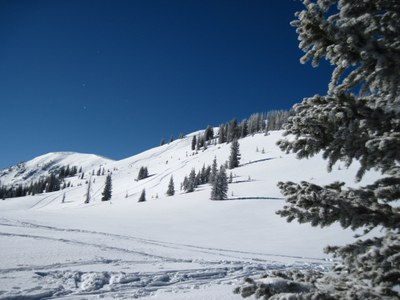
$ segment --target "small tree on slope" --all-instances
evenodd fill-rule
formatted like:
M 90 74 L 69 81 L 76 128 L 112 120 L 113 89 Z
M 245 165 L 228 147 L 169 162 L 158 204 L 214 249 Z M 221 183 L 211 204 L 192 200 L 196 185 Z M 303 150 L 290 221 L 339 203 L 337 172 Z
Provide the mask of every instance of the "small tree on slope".
M 173 178 L 171 175 L 168 187 L 166 194 L 169 196 L 173 196 L 175 193 L 175 191 Z
M 143 189 L 138 201 L 139 202 L 145 202 L 146 200 L 146 194 L 145 189 Z
M 106 177 L 104 189 L 102 193 L 102 201 L 107 201 L 111 199 L 112 191 L 112 185 L 111 176 L 110 174 Z
M 373 238 L 364 237 L 351 244 L 339 247 L 326 247 L 326 251 L 342 260 L 333 270 L 336 274 L 300 274 L 296 272 L 287 272 L 274 279 L 256 281 L 248 279 L 247 284 L 237 289 L 244 296 L 255 293 L 258 297 L 281 299 L 284 292 L 291 292 L 290 299 L 392 299 L 400 297 L 394 288 L 400 284 L 400 209 L 398 203 L 400 194 L 400 0 L 368 0 L 314 1 L 304 0 L 305 10 L 296 14 L 297 20 L 292 23 L 297 29 L 300 39 L 300 46 L 305 52 L 302 62 L 310 60 L 315 67 L 323 56 L 335 66 L 327 95 L 308 98 L 294 107 L 295 113 L 286 126 L 286 134 L 293 135 L 294 139 L 283 139 L 278 144 L 283 151 L 297 153 L 299 158 L 308 158 L 322 151 L 330 170 L 337 161 L 344 161 L 348 166 L 356 159 L 361 165 L 356 179 L 361 180 L 365 172 L 371 169 L 379 170 L 383 176 L 374 183 L 361 188 L 345 188 L 344 183 L 337 182 L 326 186 L 320 186 L 307 182 L 295 183 L 291 182 L 279 183 L 279 187 L 287 199 L 285 207 L 277 213 L 287 219 L 322 227 L 338 222 L 343 228 L 362 229 L 366 232 L 379 227 L 381 234 Z M 287 282 L 279 288 L 270 282 Z M 296 286 L 300 289 L 289 289 Z
M 224 200 L 227 198 L 228 186 L 228 181 L 225 169 L 222 165 L 219 171 L 216 176 L 214 181 L 212 183 L 211 195 L 210 199 L 213 200 Z
M 232 142 L 230 151 L 231 149 L 229 160 L 229 169 L 233 169 L 239 166 L 239 162 L 241 157 L 239 149 L 240 146 L 238 140 L 235 138 Z

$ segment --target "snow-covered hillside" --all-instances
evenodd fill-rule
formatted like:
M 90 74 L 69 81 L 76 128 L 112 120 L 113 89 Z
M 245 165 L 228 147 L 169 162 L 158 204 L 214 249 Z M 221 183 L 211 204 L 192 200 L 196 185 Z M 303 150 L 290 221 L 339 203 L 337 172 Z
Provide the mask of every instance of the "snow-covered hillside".
M 83 172 L 91 171 L 100 167 L 98 166 L 106 166 L 113 161 L 109 159 L 92 154 L 85 154 L 69 152 L 56 152 L 54 153 L 49 153 L 35 158 L 27 162 L 23 162 L 4 170 L 0 170 L 0 182 L 5 185 L 10 185 L 29 184 L 30 182 L 34 182 L 38 180 L 42 177 L 48 176 L 49 172 L 56 170 L 62 167 L 75 166 L 82 169 Z
M 347 169 L 339 165 L 330 173 L 326 173 L 326 163 L 319 157 L 307 160 L 297 160 L 295 156 L 282 153 L 275 143 L 283 134 L 277 130 L 266 135 L 258 134 L 240 140 L 241 166 L 232 170 L 233 182 L 229 184 L 228 201 L 209 201 L 211 188 L 208 184 L 199 186 L 193 194 L 180 191 L 180 184 L 193 167 L 197 171 L 211 164 L 215 156 L 220 165 L 229 158 L 230 144 L 210 145 L 206 150 L 197 152 L 191 150 L 191 137 L 197 133 L 120 161 L 114 161 L 94 156 L 67 153 L 56 153 L 42 156 L 24 164 L 25 175 L 34 172 L 38 177 L 41 166 L 53 162 L 59 166 L 67 165 L 82 166 L 83 173 L 68 179 L 72 187 L 55 192 L 0 201 L 0 299 L 11 299 L 25 296 L 30 299 L 49 298 L 85 299 L 99 296 L 103 298 L 188 299 L 241 299 L 230 291 L 245 276 L 283 268 L 328 268 L 331 262 L 321 249 L 328 244 L 341 244 L 352 240 L 352 233 L 334 226 L 324 230 L 287 222 L 274 213 L 285 204 L 276 185 L 278 181 L 308 181 L 323 184 L 338 180 L 353 184 L 357 165 Z M 20 182 L 24 177 L 20 167 L 15 167 L 0 178 L 3 184 Z M 101 194 L 107 174 L 112 174 L 112 201 L 101 201 Z M 176 194 L 170 198 L 165 195 L 171 175 L 174 179 Z M 136 180 L 140 167 L 147 167 L 150 176 L 142 180 Z M 84 203 L 90 179 L 91 185 L 91 198 L 88 204 Z M 138 203 L 139 194 L 146 189 L 147 202 Z M 371 173 L 366 175 L 362 184 L 371 182 L 375 175 Z M 100 167 L 105 169 L 104 175 L 95 173 Z

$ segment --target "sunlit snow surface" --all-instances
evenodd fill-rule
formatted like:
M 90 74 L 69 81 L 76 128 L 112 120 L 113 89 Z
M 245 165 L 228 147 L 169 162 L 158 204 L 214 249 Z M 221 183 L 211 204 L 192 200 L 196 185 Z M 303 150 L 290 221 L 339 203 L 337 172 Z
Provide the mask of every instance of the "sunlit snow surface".
M 180 183 L 193 167 L 198 171 L 205 164 L 210 166 L 215 156 L 220 165 L 229 158 L 230 145 L 210 145 L 206 151 L 195 154 L 191 149 L 191 136 L 120 161 L 113 161 L 93 156 L 65 153 L 64 162 L 76 166 L 84 165 L 85 179 L 69 178 L 74 187 L 58 192 L 0 201 L 0 299 L 29 299 L 58 298 L 71 299 L 112 298 L 131 299 L 136 297 L 144 299 L 241 299 L 231 291 L 245 276 L 286 268 L 306 269 L 311 268 L 326 269 L 333 263 L 322 251 L 327 244 L 343 244 L 352 240 L 353 233 L 334 226 L 322 230 L 287 222 L 274 213 L 285 204 L 276 186 L 277 181 L 309 181 L 320 184 L 327 184 L 339 179 L 353 186 L 357 164 L 346 170 L 338 164 L 331 174 L 326 173 L 326 162 L 319 157 L 308 160 L 297 160 L 295 156 L 282 153 L 275 144 L 282 132 L 272 132 L 267 136 L 259 134 L 240 140 L 241 166 L 233 171 L 233 183 L 229 185 L 229 199 L 225 201 L 210 201 L 210 185 L 200 186 L 194 193 L 184 194 L 180 189 Z M 105 176 L 92 176 L 91 203 L 85 204 L 86 183 L 92 170 L 98 171 L 100 164 L 112 173 L 113 195 L 111 202 L 102 202 L 101 197 Z M 165 196 L 171 174 L 174 178 L 176 193 L 174 197 Z M 146 166 L 151 176 L 145 180 L 135 181 L 141 166 Z M 146 188 L 147 202 L 137 202 L 142 189 Z M 371 182 L 377 174 L 366 175 L 362 184 Z M 60 159 L 60 153 L 46 155 L 47 160 Z M 65 192 L 65 203 L 60 202 Z M 25 165 L 35 167 L 32 161 Z

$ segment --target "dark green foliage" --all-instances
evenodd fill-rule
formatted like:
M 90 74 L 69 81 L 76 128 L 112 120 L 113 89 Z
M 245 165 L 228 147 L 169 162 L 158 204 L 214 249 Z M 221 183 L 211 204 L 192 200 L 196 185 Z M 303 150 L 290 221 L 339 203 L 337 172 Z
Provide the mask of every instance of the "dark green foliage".
M 217 174 L 215 179 L 212 184 L 211 196 L 210 199 L 213 200 L 223 200 L 227 199 L 228 185 L 228 181 L 225 169 L 222 165 L 219 171 Z
M 161 146 L 165 144 L 165 140 L 163 139 L 161 139 L 160 143 L 160 147 Z
M 218 143 L 220 144 L 225 143 L 227 139 L 226 140 L 226 135 L 225 126 L 226 125 L 222 124 L 219 126 L 218 137 Z
M 208 141 L 214 138 L 214 134 L 213 127 L 210 125 L 208 125 L 204 133 L 204 137 L 205 141 Z
M 175 190 L 173 178 L 171 175 L 170 180 L 168 186 L 167 193 L 166 191 L 167 196 L 173 196 L 175 194 Z
M 248 129 L 247 120 L 244 120 L 239 124 L 240 138 L 244 138 L 245 137 L 248 135 Z
M 191 149 L 193 152 L 196 148 L 197 143 L 197 139 L 195 135 L 194 135 L 192 139 L 191 148 Z
M 138 201 L 139 202 L 145 202 L 146 200 L 146 194 L 145 189 L 143 189 Z
M 107 201 L 111 199 L 112 193 L 112 183 L 111 174 L 110 174 L 106 177 L 104 189 L 102 193 L 102 201 Z
M 54 174 L 50 174 L 50 175 L 51 176 L 47 177 L 46 192 L 49 192 L 56 191 L 60 190 L 60 181 L 58 177 Z
M 141 180 L 147 178 L 149 176 L 147 167 L 141 167 L 138 174 L 137 180 Z
M 292 294 L 290 299 L 399 299 L 398 287 L 400 280 L 400 209 L 398 203 L 400 199 L 400 42 L 400 2 L 396 0 L 368 0 L 360 1 L 346 0 L 314 1 L 304 0 L 305 10 L 296 14 L 297 19 L 291 24 L 296 27 L 300 38 L 300 45 L 305 53 L 301 62 L 312 60 L 313 66 L 318 66 L 320 60 L 325 58 L 335 67 L 327 95 L 308 98 L 294 107 L 294 114 L 285 125 L 286 133 L 292 138 L 281 140 L 278 144 L 282 150 L 298 154 L 298 158 L 308 158 L 322 152 L 330 171 L 336 162 L 345 162 L 347 167 L 356 159 L 361 165 L 356 177 L 359 182 L 366 172 L 373 169 L 380 172 L 382 176 L 370 185 L 354 188 L 345 187 L 345 183 L 336 182 L 322 187 L 308 182 L 295 183 L 291 182 L 278 183 L 282 193 L 287 198 L 285 207 L 277 213 L 289 220 L 324 227 L 337 223 L 344 228 L 363 229 L 366 233 L 376 228 L 375 237 L 365 236 L 349 245 L 328 247 L 324 250 L 340 260 L 341 264 L 336 265 L 331 274 L 308 274 L 311 289 L 305 294 Z M 251 294 L 263 295 L 259 284 Z M 289 278 L 298 282 L 306 282 L 305 277 Z M 281 278 L 288 275 L 282 273 Z M 313 284 L 318 280 L 318 285 Z
M 229 169 L 233 169 L 239 166 L 239 162 L 241 157 L 239 149 L 240 146 L 238 140 L 236 139 L 232 140 L 231 149 L 229 160 L 229 164 L 228 165 Z
M 186 186 L 184 186 L 184 190 L 188 193 L 193 192 L 196 187 L 196 173 L 194 168 L 193 168 L 190 173 L 188 178 Z
M 237 119 L 235 118 L 234 118 L 229 122 L 227 132 L 227 141 L 228 143 L 234 141 L 232 140 L 237 139 L 240 137 L 239 134 Z

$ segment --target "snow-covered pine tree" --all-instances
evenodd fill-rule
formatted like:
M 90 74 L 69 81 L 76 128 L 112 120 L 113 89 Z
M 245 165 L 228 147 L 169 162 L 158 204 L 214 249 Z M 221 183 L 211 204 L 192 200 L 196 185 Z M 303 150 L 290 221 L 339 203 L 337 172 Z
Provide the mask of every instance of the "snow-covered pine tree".
M 145 202 L 146 200 L 146 194 L 145 189 L 143 189 L 138 201 L 139 202 Z
M 173 196 L 175 194 L 175 190 L 174 185 L 173 176 L 171 176 L 170 179 L 168 186 L 168 188 L 166 194 L 169 196 Z
M 287 288 L 299 283 L 306 286 L 301 295 L 292 290 L 291 299 L 399 299 L 398 289 L 400 280 L 400 210 L 399 206 L 400 188 L 400 1 L 396 0 L 336 0 L 314 1 L 304 0 L 305 10 L 297 13 L 297 20 L 292 22 L 300 38 L 300 46 L 306 54 L 300 60 L 304 63 L 310 60 L 315 67 L 323 57 L 335 66 L 327 95 L 308 98 L 294 107 L 294 115 L 285 127 L 286 133 L 292 135 L 294 139 L 283 139 L 278 143 L 283 151 L 297 153 L 299 158 L 307 158 L 322 152 L 330 170 L 337 161 L 344 161 L 348 167 L 356 159 L 361 165 L 356 178 L 360 181 L 366 171 L 373 169 L 381 172 L 382 176 L 374 183 L 360 188 L 345 188 L 344 183 L 337 182 L 326 186 L 320 186 L 307 182 L 295 183 L 291 182 L 279 183 L 279 187 L 287 199 L 287 204 L 278 214 L 292 221 L 324 227 L 338 222 L 343 228 L 362 229 L 366 232 L 378 227 L 380 234 L 375 237 L 364 236 L 352 244 L 338 247 L 327 247 L 326 251 L 341 259 L 341 263 L 333 269 L 334 273 L 300 275 L 295 272 L 284 274 Z M 248 291 L 266 299 L 273 296 L 271 285 L 258 283 L 249 279 L 247 284 L 235 291 L 242 293 Z M 277 292 L 284 293 L 290 290 L 284 289 Z M 273 299 L 281 299 L 277 293 Z
M 223 166 L 220 166 L 220 169 L 216 176 L 216 177 L 212 184 L 211 194 L 210 199 L 213 200 L 223 200 L 227 199 L 228 185 L 228 181 L 225 169 Z
M 106 177 L 104 189 L 102 193 L 102 201 L 107 201 L 111 199 L 112 193 L 112 183 L 111 176 L 109 173 Z
M 196 187 L 196 172 L 194 168 L 192 168 L 191 172 L 189 174 L 186 187 L 185 186 L 185 191 L 188 193 L 193 192 Z
M 148 177 L 149 175 L 148 176 L 148 171 L 147 167 L 141 167 L 139 170 L 139 171 L 137 179 L 138 180 L 144 179 Z
M 226 137 L 225 126 L 226 125 L 222 124 L 219 126 L 218 135 L 218 143 L 221 144 L 226 142 Z
M 206 141 L 208 141 L 214 138 L 214 134 L 213 127 L 210 125 L 208 125 L 204 133 L 205 142 Z
M 239 162 L 241 157 L 239 149 L 240 146 L 238 140 L 235 138 L 232 142 L 230 151 L 231 149 L 229 160 L 229 169 L 233 169 L 239 166 Z
M 196 148 L 197 140 L 195 135 L 194 134 L 192 140 L 191 145 L 191 149 L 193 152 Z
M 228 143 L 238 138 L 238 125 L 237 120 L 238 119 L 234 118 L 229 122 L 227 129 L 227 141 Z
M 211 168 L 211 172 L 209 178 L 209 184 L 210 182 L 212 185 L 215 180 L 217 175 L 218 169 L 217 161 L 216 157 L 214 157 L 213 162 Z

